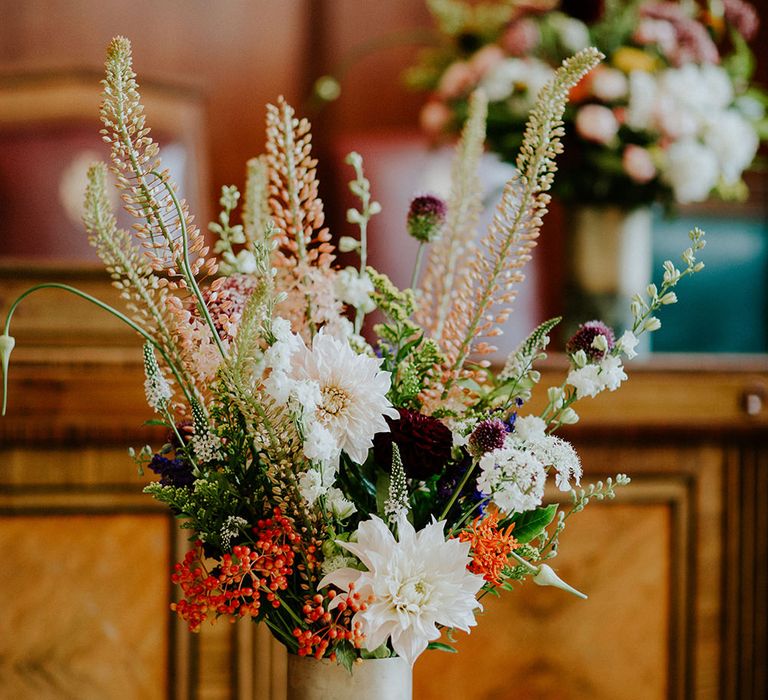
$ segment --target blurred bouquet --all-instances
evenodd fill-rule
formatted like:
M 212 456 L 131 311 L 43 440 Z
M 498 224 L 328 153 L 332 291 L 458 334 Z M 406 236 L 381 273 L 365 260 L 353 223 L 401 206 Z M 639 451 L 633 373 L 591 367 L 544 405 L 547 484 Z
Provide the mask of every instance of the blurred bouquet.
M 743 0 L 713 0 L 709 3 L 607 0 L 527 0 L 512 3 L 488 2 L 470 6 L 459 0 L 427 0 L 443 38 L 441 47 L 424 51 L 420 64 L 409 72 L 410 83 L 432 93 L 421 114 L 422 127 L 433 136 L 457 131 L 466 118 L 469 95 L 479 86 L 489 98 L 488 140 L 490 148 L 511 164 L 520 145 L 527 114 L 538 93 L 564 57 L 593 44 L 608 58 L 572 90 L 566 114 L 566 153 L 553 191 L 564 200 L 584 204 L 638 206 L 660 201 L 667 204 L 700 202 L 715 194 L 725 198 L 745 198 L 747 191 L 741 176 L 754 160 L 761 139 L 768 137 L 767 94 L 750 83 L 755 61 L 747 43 L 755 36 L 759 21 L 755 9 Z
M 496 373 L 480 359 L 507 317 L 546 211 L 562 131 L 560 119 L 570 90 L 601 59 L 589 48 L 563 63 L 540 93 L 523 140 L 515 177 L 508 183 L 483 243 L 472 246 L 481 199 L 476 173 L 483 148 L 486 105 L 481 93 L 470 99 L 468 117 L 453 166 L 453 187 L 447 203 L 429 194 L 413 199 L 406 226 L 421 245 L 414 272 L 417 289 L 400 290 L 366 263 L 368 222 L 379 210 L 357 153 L 347 158 L 355 173 L 349 188 L 361 203 L 346 214 L 357 235 L 340 237 L 340 249 L 359 253 L 359 266 L 337 269 L 318 191 L 309 127 L 283 100 L 267 109 L 267 154 L 249 162 L 241 224 L 234 221 L 241 193 L 234 187 L 222 188 L 222 212 L 214 224 L 216 263 L 163 167 L 143 114 L 127 39 L 115 38 L 109 48 L 101 114 L 115 177 L 127 211 L 136 218 L 135 233 L 118 229 L 107 192 L 107 166 L 94 164 L 89 173 L 84 219 L 91 240 L 127 303 L 127 315 L 75 288 L 50 282 L 27 291 L 12 304 L 0 340 L 5 382 L 14 341 L 9 333 L 12 316 L 25 297 L 43 288 L 62 288 L 116 315 L 144 338 L 145 394 L 168 438 L 162 448 L 131 451 L 139 466 L 160 476 L 145 491 L 168 506 L 192 534 L 193 546 L 172 575 L 182 592 L 173 608 L 196 632 L 208 617 L 261 620 L 294 655 L 334 658 L 350 669 L 354 659 L 399 656 L 411 663 L 448 628 L 470 631 L 484 593 L 529 579 L 575 592 L 549 568 L 567 519 L 593 499 L 611 498 L 625 476 L 579 489 L 582 469 L 574 448 L 552 431 L 577 420 L 575 401 L 617 388 L 626 378 L 622 360 L 633 356 L 638 336 L 658 329 L 657 309 L 676 300 L 674 285 L 704 266 L 695 257 L 705 242 L 695 230 L 681 270 L 666 262 L 663 285 L 634 298 L 634 327 L 619 339 L 601 322 L 584 323 L 567 345 L 570 367 L 561 385 L 548 388 L 545 410 L 535 414 L 522 410 L 541 378 L 533 364 L 542 359 L 556 318 L 537 327 Z M 570 505 L 544 504 L 546 481 L 570 495 Z M 360 334 L 365 316 L 377 309 L 381 319 L 371 344 Z M 423 251 L 428 250 L 423 275 L 419 271 Z

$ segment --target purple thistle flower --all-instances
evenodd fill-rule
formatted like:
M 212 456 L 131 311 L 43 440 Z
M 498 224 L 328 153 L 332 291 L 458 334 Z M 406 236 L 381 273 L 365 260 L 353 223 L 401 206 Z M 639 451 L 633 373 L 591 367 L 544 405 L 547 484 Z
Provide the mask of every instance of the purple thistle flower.
M 581 324 L 574 334 L 566 344 L 566 352 L 572 355 L 581 350 L 585 353 L 590 360 L 597 362 L 603 359 L 606 355 L 614 346 L 615 339 L 613 331 L 601 321 L 594 320 Z M 593 346 L 594 339 L 599 336 L 603 336 L 607 343 L 607 351 L 601 350 Z
M 410 204 L 406 224 L 409 235 L 423 243 L 431 242 L 437 239 L 446 217 L 447 206 L 443 199 L 435 195 L 427 194 L 415 197 Z
M 493 418 L 482 421 L 476 425 L 468 440 L 468 451 L 474 456 L 479 456 L 486 453 L 491 452 L 504 446 L 505 439 L 508 433 L 507 426 L 504 422 L 497 418 Z

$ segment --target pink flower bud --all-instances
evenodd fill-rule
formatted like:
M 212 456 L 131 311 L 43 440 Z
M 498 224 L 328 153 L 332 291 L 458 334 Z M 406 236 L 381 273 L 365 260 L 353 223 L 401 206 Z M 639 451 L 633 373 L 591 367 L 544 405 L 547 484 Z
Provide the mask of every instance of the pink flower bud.
M 576 116 L 575 124 L 577 132 L 583 139 L 603 144 L 610 142 L 618 134 L 619 123 L 611 109 L 601 105 L 589 104 L 580 109 Z
M 648 150 L 634 144 L 630 144 L 625 148 L 622 158 L 622 164 L 625 171 L 632 180 L 640 184 L 644 184 L 649 182 L 656 176 L 657 171 L 652 159 L 651 155 Z

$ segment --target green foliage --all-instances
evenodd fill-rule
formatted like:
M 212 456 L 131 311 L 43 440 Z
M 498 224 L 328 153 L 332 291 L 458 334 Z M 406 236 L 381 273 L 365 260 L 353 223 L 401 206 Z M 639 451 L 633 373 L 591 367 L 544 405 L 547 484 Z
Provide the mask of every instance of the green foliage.
M 558 504 L 551 504 L 545 507 L 516 514 L 502 522 L 502 526 L 505 526 L 512 522 L 515 526 L 513 532 L 515 539 L 522 544 L 528 543 L 541 534 L 554 518 L 558 508 Z

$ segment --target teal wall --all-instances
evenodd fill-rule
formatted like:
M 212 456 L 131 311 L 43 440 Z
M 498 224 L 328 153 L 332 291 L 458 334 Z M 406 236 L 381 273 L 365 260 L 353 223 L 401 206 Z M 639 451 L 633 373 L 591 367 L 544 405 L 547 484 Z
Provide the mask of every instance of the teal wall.
M 706 269 L 692 278 L 683 280 L 679 287 L 680 304 L 663 308 L 659 316 L 665 328 L 653 337 L 653 350 L 657 352 L 714 352 L 745 353 L 768 352 L 768 222 L 763 219 L 738 219 L 722 217 L 686 217 L 667 219 L 658 214 L 654 222 L 654 281 L 659 285 L 663 260 L 670 259 L 681 268 L 680 253 L 688 244 L 687 232 L 696 224 L 707 232 L 707 245 L 699 258 L 706 263 Z

